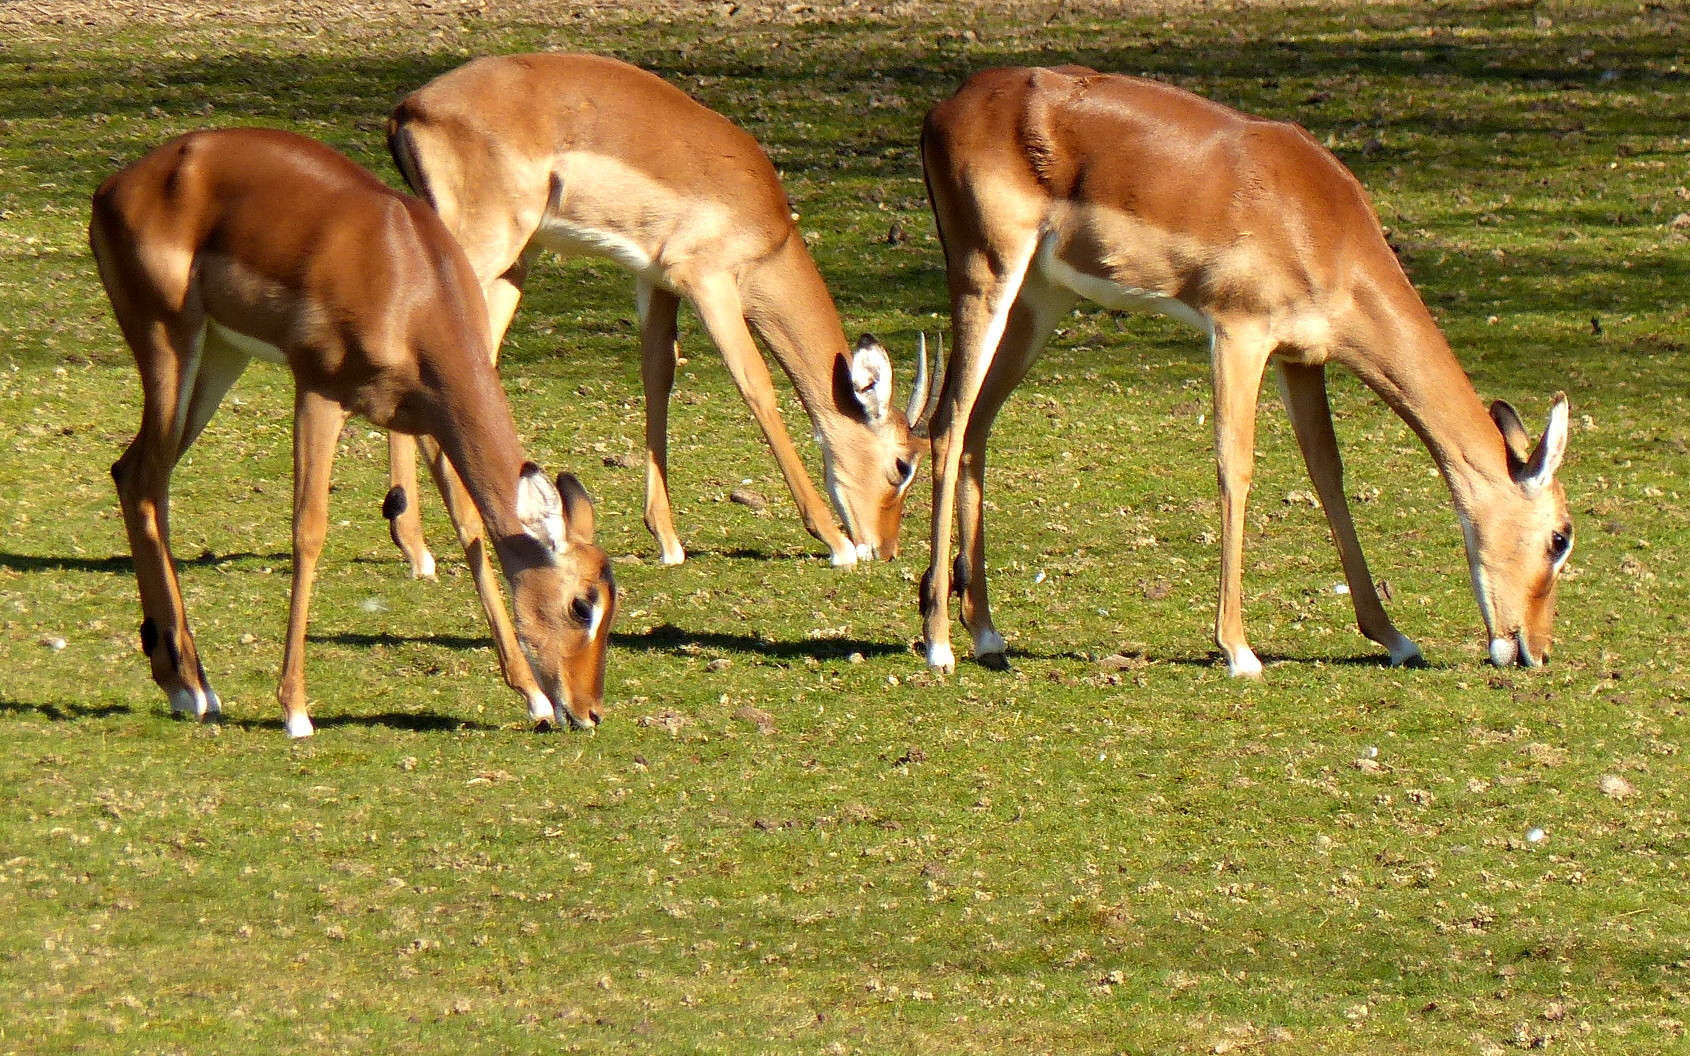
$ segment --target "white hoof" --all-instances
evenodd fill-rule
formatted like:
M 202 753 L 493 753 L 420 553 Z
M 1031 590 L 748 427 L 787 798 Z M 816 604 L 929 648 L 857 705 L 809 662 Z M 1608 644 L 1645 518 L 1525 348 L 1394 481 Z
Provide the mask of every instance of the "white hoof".
M 182 686 L 168 692 L 171 710 L 175 716 L 200 720 L 220 712 L 220 700 L 208 686 L 203 692 L 195 691 Z
M 1412 640 L 1399 635 L 1397 641 L 1388 647 L 1388 653 L 1391 666 L 1401 666 L 1423 662 L 1423 656 L 1420 649 Z
M 1244 648 L 1237 657 L 1229 659 L 1228 666 L 1229 675 L 1234 678 L 1260 678 L 1263 671 L 1263 666 L 1252 650 Z
M 414 564 L 412 571 L 412 578 L 416 579 L 437 580 L 437 568 L 435 560 L 431 552 L 424 551 Z
M 975 635 L 973 641 L 973 654 L 977 659 L 989 655 L 996 655 L 1001 656 L 1006 653 L 1007 644 L 1003 636 L 994 630 L 988 630 Z
M 858 550 L 852 546 L 845 549 L 833 551 L 830 559 L 833 566 L 839 568 L 854 567 L 858 562 Z
M 955 656 L 951 645 L 947 642 L 940 642 L 927 644 L 927 665 L 930 670 L 945 674 L 949 674 L 955 671 Z
M 550 700 L 542 693 L 536 691 L 527 694 L 528 704 L 531 720 L 537 723 L 555 723 L 557 714 L 556 710 Z
M 303 739 L 313 736 L 314 728 L 308 716 L 302 712 L 287 717 L 285 724 L 287 735 L 293 739 Z

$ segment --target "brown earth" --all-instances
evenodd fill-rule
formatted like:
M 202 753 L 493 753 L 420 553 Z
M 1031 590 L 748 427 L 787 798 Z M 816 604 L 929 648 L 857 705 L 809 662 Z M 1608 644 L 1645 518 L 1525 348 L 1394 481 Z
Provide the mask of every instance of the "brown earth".
M 0 27 L 103 26 L 137 23 L 187 27 L 215 23 L 257 25 L 290 24 L 332 25 L 340 23 L 460 21 L 468 16 L 496 21 L 568 21 L 588 16 L 604 21 L 658 18 L 697 20 L 720 18 L 770 24 L 820 22 L 842 19 L 895 22 L 914 18 L 931 19 L 949 9 L 973 13 L 992 11 L 1035 23 L 1059 15 L 1105 16 L 1113 13 L 1216 12 L 1289 6 L 1293 0 L 886 0 L 811 0 L 807 2 L 768 2 L 764 0 L 290 0 L 0 0 Z M 1336 0 L 1329 6 L 1350 6 L 1366 0 Z

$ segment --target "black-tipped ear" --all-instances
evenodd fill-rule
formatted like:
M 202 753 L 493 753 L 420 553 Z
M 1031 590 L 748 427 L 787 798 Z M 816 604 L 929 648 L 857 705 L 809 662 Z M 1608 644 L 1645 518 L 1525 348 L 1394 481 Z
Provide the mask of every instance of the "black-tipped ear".
M 1507 451 L 1510 475 L 1518 478 L 1531 456 L 1532 439 L 1525 429 L 1522 419 L 1511 405 L 1498 399 L 1490 405 L 1490 415 L 1501 433 Z
M 595 535 L 595 512 L 592 498 L 574 474 L 565 472 L 558 475 L 556 485 L 562 504 L 567 536 L 572 543 L 583 545 L 592 545 Z

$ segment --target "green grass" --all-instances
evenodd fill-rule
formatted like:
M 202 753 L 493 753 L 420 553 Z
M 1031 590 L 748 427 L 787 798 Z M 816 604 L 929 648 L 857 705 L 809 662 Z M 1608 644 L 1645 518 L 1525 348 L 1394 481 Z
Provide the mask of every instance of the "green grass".
M 0 788 L 0 1053 L 439 1052 L 750 1053 L 1308 1053 L 1683 1052 L 1690 979 L 1686 797 L 1686 375 L 1690 113 L 1686 4 L 1521 2 L 1180 6 L 1151 14 L 1075 5 L 668 6 L 611 10 L 557 3 L 307 8 L 120 23 L 85 5 L 0 13 L 0 425 Z M 744 124 L 775 157 L 847 323 L 908 348 L 944 322 L 943 274 L 913 150 L 921 115 L 976 68 L 1067 61 L 1164 78 L 1247 109 L 1304 123 L 1355 168 L 1484 398 L 1509 398 L 1538 427 L 1552 390 L 1570 393 L 1576 426 L 1564 477 L 1580 530 L 1549 669 L 1489 669 L 1447 493 L 1412 434 L 1348 377 L 1333 392 L 1359 528 L 1398 624 L 1427 651 L 1427 670 L 1391 671 L 1355 630 L 1320 511 L 1288 496 L 1308 489 L 1282 412 L 1264 408 L 1248 541 L 1247 616 L 1266 679 L 1228 681 L 1209 644 L 1218 561 L 1204 348 L 1172 323 L 1081 308 L 999 420 L 989 487 L 993 598 L 1016 668 L 930 677 L 916 653 L 915 581 L 925 563 L 926 482 L 916 485 L 899 562 L 842 574 L 806 534 L 718 359 L 687 320 L 671 461 L 687 565 L 665 570 L 640 522 L 640 472 L 606 462 L 640 445 L 631 284 L 605 263 L 541 267 L 504 351 L 514 407 L 534 455 L 584 477 L 626 597 L 609 672 L 609 721 L 594 735 L 534 735 L 502 683 L 460 563 L 431 585 L 407 581 L 379 517 L 386 445 L 361 424 L 343 442 L 308 661 L 317 738 L 288 744 L 273 700 L 287 595 L 288 389 L 278 370 L 255 365 L 176 476 L 174 532 L 190 613 L 229 720 L 217 728 L 172 722 L 136 648 L 136 591 L 106 468 L 133 434 L 140 393 L 85 252 L 86 197 L 107 173 L 172 134 L 204 125 L 275 124 L 319 136 L 397 181 L 380 143 L 385 111 L 404 93 L 474 54 L 542 48 L 600 50 L 655 69 Z M 772 500 L 763 515 L 726 500 L 744 479 Z M 433 502 L 428 525 L 444 557 L 450 533 Z

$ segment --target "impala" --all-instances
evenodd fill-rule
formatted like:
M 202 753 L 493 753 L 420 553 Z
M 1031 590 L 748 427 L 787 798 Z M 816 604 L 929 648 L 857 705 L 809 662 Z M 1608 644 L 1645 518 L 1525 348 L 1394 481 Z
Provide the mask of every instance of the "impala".
M 598 723 L 615 589 L 605 553 L 594 544 L 592 504 L 575 478 L 562 475 L 555 486 L 525 457 L 486 347 L 485 307 L 473 271 L 435 213 L 319 143 L 281 131 L 248 129 L 198 132 L 170 141 L 108 179 L 94 195 L 90 240 L 108 298 L 142 376 L 143 408 L 139 432 L 113 468 L 144 608 L 141 644 L 174 712 L 204 718 L 221 710 L 189 628 L 169 542 L 169 485 L 173 469 L 253 357 L 286 365 L 294 377 L 293 573 L 279 700 L 290 736 L 310 736 L 303 661 L 309 600 L 325 535 L 331 464 L 340 430 L 351 413 L 391 430 L 429 436 L 443 455 L 431 463 L 471 563 L 507 683 L 527 699 L 532 719 L 588 727 Z M 489 542 L 511 587 L 514 629 L 485 557 Z
M 1349 515 L 1325 382 L 1327 363 L 1345 365 L 1374 390 L 1420 436 L 1450 487 L 1494 664 L 1540 665 L 1549 651 L 1557 579 L 1573 546 L 1573 531 L 1563 490 L 1554 477 L 1567 447 L 1568 407 L 1560 393 L 1551 402 L 1546 429 L 1534 448 L 1513 408 L 1499 401 L 1485 408 L 1390 249 L 1360 184 L 1337 159 L 1297 126 L 1253 118 L 1161 83 L 1067 67 L 984 71 L 929 113 L 921 138 L 923 166 L 947 264 L 955 340 L 933 421 L 932 559 L 921 588 L 927 663 L 937 671 L 954 669 L 947 602 L 954 583 L 975 655 L 989 666 L 1002 666 L 1005 643 L 990 619 L 986 590 L 983 497 L 986 442 L 993 419 L 1040 352 L 1060 316 L 1081 296 L 1111 308 L 1155 310 L 1191 325 L 1210 337 L 1222 537 L 1220 591 L 1215 637 L 1232 676 L 1258 676 L 1262 666 L 1245 638 L 1241 601 L 1244 510 L 1253 470 L 1254 420 L 1262 375 L 1274 361 L 1300 449 L 1330 523 L 1362 634 L 1386 648 L 1393 665 L 1419 660 L 1420 649 L 1394 627 L 1378 598 Z M 959 523 L 955 569 L 949 563 L 952 517 Z
M 892 406 L 893 372 L 886 350 L 870 336 L 851 349 L 772 164 L 751 136 L 655 75 L 615 60 L 590 55 L 536 54 L 482 58 L 442 75 L 399 103 L 389 122 L 389 149 L 408 184 L 435 207 L 466 250 L 486 296 L 494 355 L 518 304 L 531 264 L 541 250 L 608 257 L 635 274 L 646 415 L 646 525 L 659 542 L 663 564 L 681 563 L 686 553 L 674 529 L 667 478 L 667 417 L 677 358 L 677 312 L 681 298 L 691 301 L 775 456 L 807 529 L 830 548 L 834 565 L 896 555 L 904 498 L 926 445 L 918 420 L 928 392 L 924 355 L 906 411 Z M 821 443 L 828 489 L 846 530 L 836 527 L 781 422 L 771 378 L 751 334 L 756 334 L 788 375 Z M 415 458 L 405 437 L 395 436 L 391 458 L 395 503 L 392 534 L 418 576 L 433 568 L 415 511 Z

